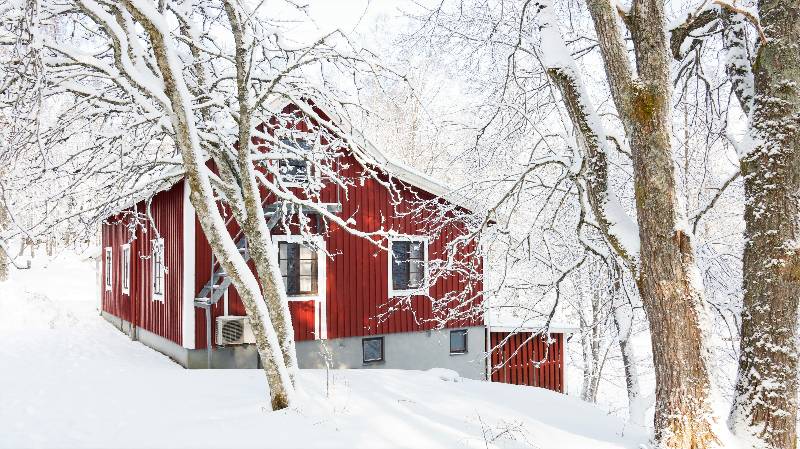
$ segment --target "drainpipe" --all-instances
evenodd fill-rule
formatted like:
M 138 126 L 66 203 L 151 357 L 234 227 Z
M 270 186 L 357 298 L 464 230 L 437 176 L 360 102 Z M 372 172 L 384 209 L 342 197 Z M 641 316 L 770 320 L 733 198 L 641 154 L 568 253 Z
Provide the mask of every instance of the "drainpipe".
M 211 323 L 211 304 L 204 306 L 205 311 L 206 325 L 206 333 L 207 355 L 207 369 L 211 369 L 212 365 L 212 341 L 211 332 L 212 328 Z
M 195 308 L 200 308 L 204 309 L 205 313 L 206 329 L 206 340 L 207 362 L 207 369 L 210 369 L 212 366 L 212 338 L 211 334 L 212 330 L 211 321 L 211 305 L 206 298 L 197 298 L 194 302 Z

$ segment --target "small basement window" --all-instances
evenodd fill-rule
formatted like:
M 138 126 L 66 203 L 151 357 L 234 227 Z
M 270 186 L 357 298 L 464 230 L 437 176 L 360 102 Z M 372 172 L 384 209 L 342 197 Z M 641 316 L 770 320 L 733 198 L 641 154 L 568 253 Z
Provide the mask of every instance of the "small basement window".
M 390 280 L 392 292 L 402 294 L 411 292 L 422 289 L 426 283 L 427 259 L 427 242 L 422 239 L 405 239 L 401 240 L 392 240 L 391 245 Z
M 384 337 L 373 337 L 371 338 L 366 338 L 362 339 L 363 363 L 370 363 L 379 362 L 384 360 Z
M 164 262 L 164 239 L 154 239 L 152 242 L 152 282 L 153 298 L 154 300 L 163 301 L 164 297 L 165 267 Z
M 106 291 L 111 291 L 112 289 L 113 258 L 112 251 L 112 247 L 105 247 L 104 260 L 105 265 L 104 270 L 104 282 Z
M 130 244 L 122 245 L 121 260 L 121 264 L 122 270 L 121 274 L 122 286 L 122 294 L 130 294 Z
M 286 290 L 288 296 L 316 295 L 318 292 L 318 255 L 316 250 L 310 246 L 300 243 L 281 241 L 278 244 L 278 257 L 280 270 Z
M 450 332 L 450 354 L 463 354 L 467 353 L 468 349 L 468 344 L 467 331 L 465 328 L 460 330 L 454 330 Z

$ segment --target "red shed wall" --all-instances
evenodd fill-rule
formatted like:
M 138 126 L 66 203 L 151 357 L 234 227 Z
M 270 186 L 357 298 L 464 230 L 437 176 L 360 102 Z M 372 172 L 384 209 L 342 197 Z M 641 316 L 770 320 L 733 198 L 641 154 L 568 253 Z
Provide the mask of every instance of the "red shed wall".
M 327 314 L 327 338 L 337 338 L 434 329 L 433 314 L 430 299 L 419 296 L 412 299 L 413 311 L 403 310 L 394 312 L 385 320 L 379 322 L 376 317 L 385 311 L 389 300 L 388 253 L 362 238 L 354 236 L 332 224 L 324 236 L 328 252 L 336 256 L 327 259 L 326 270 Z M 323 190 L 322 201 L 328 203 L 342 203 L 342 212 L 338 215 L 346 219 L 352 216 L 356 221 L 356 228 L 362 231 L 374 231 L 383 226 L 408 235 L 425 235 L 424 221 L 417 216 L 396 213 L 388 189 L 376 180 L 365 176 L 364 170 L 353 156 L 341 156 L 339 163 L 339 175 L 352 179 L 363 179 L 363 184 L 359 181 L 345 193 L 330 185 Z M 294 302 L 290 306 L 297 340 L 311 340 L 315 338 L 314 305 L 312 301 Z M 211 250 L 196 220 L 196 280 L 195 291 L 199 292 L 210 277 L 211 267 Z M 429 241 L 429 260 L 444 257 L 444 248 L 459 231 L 454 226 L 444 234 Z M 402 184 L 401 212 L 408 212 L 414 201 L 434 198 L 430 193 Z M 464 282 L 454 277 L 438 280 L 430 289 L 431 295 L 437 298 L 464 288 Z M 195 348 L 205 348 L 205 312 L 198 309 L 195 314 Z M 229 291 L 229 315 L 245 315 L 244 307 L 232 286 Z M 460 327 L 483 324 L 481 319 L 451 321 L 446 327 Z M 212 334 L 217 317 L 224 314 L 223 300 L 212 309 Z M 476 282 L 472 289 L 479 292 L 483 286 Z M 234 236 L 237 230 L 233 225 L 231 231 Z M 284 232 L 276 228 L 275 234 Z
M 507 332 L 491 332 L 490 339 L 491 351 L 491 381 L 519 385 L 535 386 L 564 393 L 564 333 L 550 334 L 554 341 L 548 346 L 544 337 L 525 332 L 511 334 Z M 536 362 L 540 362 L 539 367 L 535 366 Z
M 102 303 L 103 310 L 178 344 L 182 345 L 183 265 L 183 180 L 168 190 L 160 192 L 153 197 L 150 208 L 153 223 L 148 223 L 143 227 L 137 227 L 132 235 L 128 226 L 131 221 L 131 211 L 110 218 L 101 228 L 103 248 L 113 247 L 113 287 L 110 292 L 105 290 L 103 278 Z M 166 272 L 164 301 L 153 301 L 151 282 L 151 242 L 158 234 L 164 239 Z M 121 286 L 122 272 L 121 258 L 122 244 L 131 243 L 131 284 L 130 295 L 123 295 Z M 141 217 L 147 213 L 145 202 L 141 202 L 134 207 Z M 105 260 L 103 256 L 103 273 L 105 277 Z

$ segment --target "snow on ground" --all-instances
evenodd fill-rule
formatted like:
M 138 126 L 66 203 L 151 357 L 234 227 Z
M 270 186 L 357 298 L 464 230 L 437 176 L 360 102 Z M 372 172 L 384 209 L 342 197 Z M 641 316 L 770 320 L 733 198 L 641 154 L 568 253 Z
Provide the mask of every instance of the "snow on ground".
M 319 370 L 302 370 L 299 380 L 302 388 L 300 405 L 295 409 L 270 413 L 263 375 L 259 370 L 185 370 L 156 352 L 126 337 L 97 315 L 95 263 L 83 261 L 73 255 L 63 255 L 49 265 L 37 259 L 32 270 L 12 272 L 12 281 L 0 284 L 0 448 L 116 447 L 121 448 L 210 447 L 309 448 L 553 448 L 637 448 L 647 437 L 640 432 L 626 427 L 623 422 L 577 399 L 538 389 L 460 379 L 448 370 L 415 371 L 383 370 L 346 370 L 330 372 L 330 388 L 326 388 L 326 372 Z

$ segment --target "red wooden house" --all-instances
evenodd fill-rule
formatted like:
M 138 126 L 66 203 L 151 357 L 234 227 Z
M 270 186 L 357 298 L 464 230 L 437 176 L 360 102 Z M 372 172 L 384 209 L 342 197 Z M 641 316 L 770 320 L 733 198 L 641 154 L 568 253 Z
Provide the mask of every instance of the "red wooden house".
M 522 351 L 501 347 L 492 359 L 514 362 L 515 372 L 528 370 L 532 374 L 509 377 L 490 373 L 485 355 L 489 344 L 499 337 L 490 336 L 481 316 L 448 321 L 443 329 L 436 329 L 430 298 L 413 294 L 422 290 L 434 298 L 443 298 L 451 292 L 469 289 L 480 293 L 481 283 L 452 276 L 429 281 L 428 262 L 443 257 L 446 245 L 461 232 L 456 225 L 436 235 L 426 235 L 425 223 L 406 212 L 420 201 L 447 197 L 449 190 L 437 181 L 400 165 L 365 141 L 360 146 L 381 164 L 369 169 L 377 170 L 397 188 L 393 197 L 384 183 L 365 175 L 365 166 L 347 150 L 340 153 L 339 175 L 361 180 L 344 194 L 334 185 L 324 185 L 321 200 L 342 217 L 354 217 L 357 229 L 371 232 L 381 227 L 394 229 L 400 237 L 391 240 L 389 252 L 333 225 L 318 227 L 319 233 L 310 241 L 274 225 L 274 242 L 289 299 L 300 367 L 373 368 L 427 369 L 435 367 L 451 368 L 465 377 L 541 386 L 563 391 L 563 339 L 559 333 L 549 352 L 547 374 L 528 363 L 545 355 L 540 346 Z M 102 228 L 103 263 L 102 315 L 132 337 L 165 354 L 186 368 L 258 367 L 258 357 L 247 328 L 244 309 L 234 287 L 225 285 L 214 263 L 212 253 L 189 200 L 188 189 L 182 179 L 165 189 L 108 219 Z M 378 320 L 393 297 L 410 297 L 411 310 L 397 310 Z M 151 219 L 143 226 L 130 226 L 131 211 L 144 214 L 148 208 Z M 217 286 L 218 293 L 210 292 L 208 286 Z

